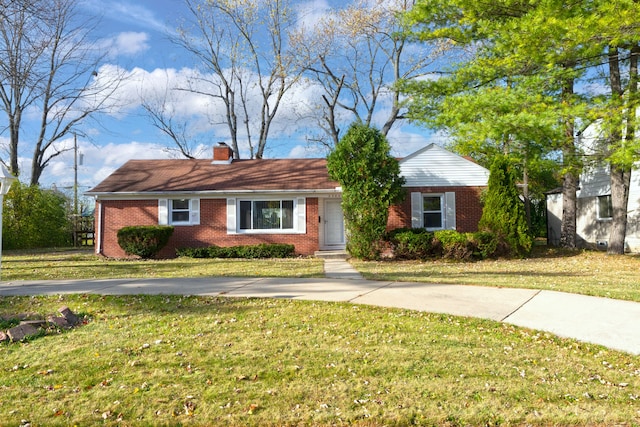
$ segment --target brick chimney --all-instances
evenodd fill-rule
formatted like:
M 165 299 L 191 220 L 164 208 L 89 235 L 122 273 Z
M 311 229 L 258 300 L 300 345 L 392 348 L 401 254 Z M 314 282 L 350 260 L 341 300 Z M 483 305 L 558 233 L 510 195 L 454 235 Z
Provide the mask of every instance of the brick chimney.
M 213 148 L 213 164 L 229 164 L 233 159 L 233 152 L 231 148 L 227 144 L 223 142 L 219 142 Z

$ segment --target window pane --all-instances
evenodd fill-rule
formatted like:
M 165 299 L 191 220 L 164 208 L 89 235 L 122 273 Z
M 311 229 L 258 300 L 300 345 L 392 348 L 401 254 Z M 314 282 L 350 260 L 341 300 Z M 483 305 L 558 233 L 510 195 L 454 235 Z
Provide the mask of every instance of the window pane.
M 251 229 L 251 207 L 252 203 L 249 201 L 240 201 L 240 229 Z
M 293 200 L 282 200 L 282 229 L 293 229 Z
M 605 196 L 598 196 L 598 218 L 612 218 L 612 212 L 611 195 Z
M 176 199 L 172 200 L 172 208 L 175 210 L 189 210 L 189 199 Z
M 190 199 L 171 199 L 171 223 L 189 223 L 190 218 L 189 209 Z
M 255 201 L 253 207 L 253 229 L 280 229 L 280 201 Z
M 436 196 L 434 197 L 424 197 L 424 211 L 440 211 L 441 209 L 441 198 L 440 196 Z
M 425 213 L 424 216 L 424 227 L 429 228 L 442 228 L 442 217 L 441 213 Z
M 182 222 L 189 222 L 189 212 L 187 211 L 173 211 L 172 214 L 172 221 L 173 223 Z

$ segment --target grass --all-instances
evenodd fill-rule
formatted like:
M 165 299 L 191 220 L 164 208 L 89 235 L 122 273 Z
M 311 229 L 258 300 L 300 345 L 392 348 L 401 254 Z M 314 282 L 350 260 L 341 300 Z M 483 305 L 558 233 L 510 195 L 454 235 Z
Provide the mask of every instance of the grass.
M 447 284 L 472 285 L 552 290 L 640 302 L 640 257 L 636 255 L 608 255 L 604 252 L 588 251 L 563 251 L 538 247 L 530 258 L 521 260 L 490 260 L 468 263 L 455 262 L 438 260 L 422 262 L 416 261 L 384 261 L 376 262 L 352 261 L 353 266 L 362 273 L 365 278 L 373 280 L 400 281 Z
M 0 297 L 0 316 L 26 312 L 53 313 L 63 304 L 91 320 L 75 330 L 22 343 L 0 344 L 0 425 L 18 425 L 25 419 L 33 425 L 300 425 L 362 425 L 367 426 L 442 425 L 447 426 L 640 425 L 640 357 L 491 321 L 401 310 L 305 301 L 164 296 L 116 296 L 76 295 L 53 297 Z
M 1 279 L 5 281 L 28 280 L 127 278 L 159 278 L 225 276 L 252 277 L 324 277 L 322 260 L 312 258 L 270 259 L 251 260 L 231 259 L 232 260 L 180 258 L 165 260 L 108 259 L 94 255 L 89 249 L 80 251 L 47 251 L 7 252 L 2 255 Z
M 0 344 L 0 425 L 18 425 L 25 419 L 33 425 L 354 425 L 372 426 L 431 425 L 459 426 L 464 425 L 588 425 L 593 426 L 640 425 L 640 357 L 495 322 L 402 310 L 303 301 L 165 296 L 117 296 L 73 295 L 53 297 L 0 297 L 0 319 L 23 313 L 51 314 L 65 304 L 90 319 L 88 324 L 72 331 L 37 338 L 24 343 Z M 352 262 L 368 278 L 376 279 L 548 289 L 640 301 L 640 259 L 635 256 L 612 257 L 598 252 L 562 252 L 545 250 L 526 260 L 485 261 L 468 264 L 448 262 Z M 282 260 L 201 260 L 184 258 L 158 261 L 106 260 L 84 251 L 4 253 L 2 261 L 2 281 L 52 279 L 227 276 L 322 277 L 322 261 L 309 258 Z

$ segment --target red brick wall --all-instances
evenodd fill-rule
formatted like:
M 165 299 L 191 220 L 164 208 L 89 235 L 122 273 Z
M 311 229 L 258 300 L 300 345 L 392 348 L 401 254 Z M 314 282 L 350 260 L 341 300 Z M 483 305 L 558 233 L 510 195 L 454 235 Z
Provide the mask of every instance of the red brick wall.
M 399 205 L 393 206 L 390 210 L 387 228 L 389 230 L 400 228 L 411 228 L 411 201 L 410 192 L 433 193 L 456 192 L 456 230 L 460 232 L 472 232 L 477 231 L 478 223 L 482 214 L 482 206 L 480 200 L 480 195 L 485 187 L 413 187 L 407 189 L 407 194 L 404 201 Z
M 318 222 L 318 198 L 306 198 L 306 234 L 227 234 L 226 225 L 226 199 L 200 199 L 200 225 L 194 226 L 175 226 L 174 232 L 168 244 L 158 256 L 165 258 L 175 257 L 175 249 L 179 247 L 204 247 L 214 244 L 221 247 L 265 243 L 278 243 L 293 244 L 297 253 L 303 255 L 310 255 L 319 249 Z M 141 225 L 158 225 L 158 200 L 101 200 L 96 207 L 96 212 L 101 210 L 102 227 L 101 254 L 108 257 L 120 258 L 126 256 L 117 243 L 117 231 L 124 226 Z

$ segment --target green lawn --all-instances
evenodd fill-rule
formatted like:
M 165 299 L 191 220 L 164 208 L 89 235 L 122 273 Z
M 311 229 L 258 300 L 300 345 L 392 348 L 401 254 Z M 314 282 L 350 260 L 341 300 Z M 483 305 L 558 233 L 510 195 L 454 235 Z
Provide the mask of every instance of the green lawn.
M 25 343 L 0 343 L 0 425 L 20 425 L 24 419 L 34 425 L 274 425 L 455 426 L 640 425 L 640 357 L 492 321 L 393 309 L 307 301 L 161 296 L 121 296 L 67 295 L 46 297 L 0 297 L 0 316 L 9 319 L 21 313 L 51 314 L 65 304 L 86 317 L 87 324 L 79 328 L 37 338 Z M 550 289 L 639 300 L 640 261 L 636 256 L 610 257 L 603 253 L 543 251 L 528 260 L 488 261 L 466 264 L 446 262 L 352 262 L 368 278 Z M 106 260 L 85 252 L 62 251 L 46 253 L 6 253 L 2 261 L 2 280 L 84 278 L 233 276 L 322 277 L 322 261 L 309 258 L 258 261 L 181 259 L 156 261 Z
M 22 313 L 53 313 L 64 304 L 87 317 L 88 323 L 76 329 L 22 343 L 0 344 L 0 425 L 19 425 L 23 419 L 34 425 L 228 425 L 233 426 L 296 425 L 354 425 L 377 426 L 435 425 L 455 426 L 640 425 L 640 357 L 495 322 L 402 310 L 305 301 L 164 296 L 111 296 L 77 295 L 53 297 L 0 297 L 0 316 Z
M 636 255 L 617 256 L 595 251 L 560 251 L 538 246 L 530 258 L 519 260 L 490 260 L 467 263 L 437 260 L 424 262 L 414 261 L 397 262 L 393 261 L 369 262 L 352 260 L 352 264 L 368 279 L 448 284 L 473 285 L 552 290 L 640 302 L 640 256 Z
M 95 255 L 89 250 L 44 251 L 12 252 L 2 253 L 1 281 L 30 280 L 77 279 L 198 277 L 215 276 L 265 277 L 323 277 L 323 260 L 312 258 L 271 259 L 248 260 L 236 259 L 206 259 L 180 258 L 159 260 L 109 259 Z

